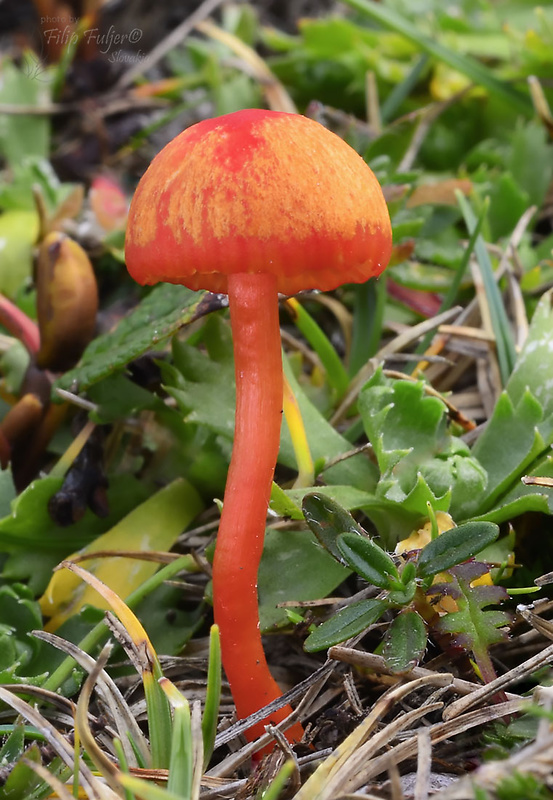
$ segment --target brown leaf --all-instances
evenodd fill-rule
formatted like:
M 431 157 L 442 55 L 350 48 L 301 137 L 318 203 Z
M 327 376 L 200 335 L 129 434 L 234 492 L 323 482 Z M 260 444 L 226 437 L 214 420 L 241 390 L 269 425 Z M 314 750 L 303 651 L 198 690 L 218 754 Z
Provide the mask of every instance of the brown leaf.
M 422 184 L 416 187 L 407 202 L 407 207 L 414 207 L 425 204 L 436 204 L 457 205 L 457 200 L 454 191 L 459 190 L 465 195 L 469 195 L 472 191 L 472 182 L 467 179 L 458 179 L 452 178 L 432 183 Z

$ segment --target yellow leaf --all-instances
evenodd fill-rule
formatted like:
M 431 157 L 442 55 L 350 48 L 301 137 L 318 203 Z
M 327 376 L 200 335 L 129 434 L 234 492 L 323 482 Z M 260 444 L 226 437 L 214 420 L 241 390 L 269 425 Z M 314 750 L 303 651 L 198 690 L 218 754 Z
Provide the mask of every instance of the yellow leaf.
M 193 486 L 183 479 L 179 478 L 155 494 L 131 512 L 111 529 L 84 548 L 79 555 L 104 551 L 165 551 L 170 549 L 182 531 L 186 528 L 202 509 L 202 501 Z M 86 585 L 77 575 L 63 568 L 54 574 L 44 594 L 39 601 L 42 611 L 50 620 L 45 629 L 55 631 L 61 624 L 87 604 L 104 609 L 109 607 L 90 586 Z M 108 557 L 79 561 L 83 566 L 116 593 L 120 598 L 125 598 L 155 573 L 159 565 L 155 562 L 114 555 Z

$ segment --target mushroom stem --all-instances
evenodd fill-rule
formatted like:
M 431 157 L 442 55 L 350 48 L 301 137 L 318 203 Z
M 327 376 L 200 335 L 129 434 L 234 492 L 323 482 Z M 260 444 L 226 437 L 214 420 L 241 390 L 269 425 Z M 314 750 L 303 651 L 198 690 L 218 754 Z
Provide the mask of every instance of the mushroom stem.
M 213 565 L 213 588 L 215 620 L 220 629 L 223 665 L 229 682 L 239 719 L 257 711 L 282 694 L 267 665 L 261 638 L 258 615 L 257 572 L 263 549 L 268 504 L 279 447 L 283 396 L 282 362 L 278 310 L 277 278 L 270 274 L 236 274 L 228 277 L 228 292 L 233 336 L 237 393 L 235 419 L 235 435 Z M 251 742 L 264 733 L 264 724 L 279 722 L 291 712 L 291 707 L 285 707 L 248 730 L 247 735 Z M 297 723 L 287 734 L 294 739 L 301 739 L 302 727 Z

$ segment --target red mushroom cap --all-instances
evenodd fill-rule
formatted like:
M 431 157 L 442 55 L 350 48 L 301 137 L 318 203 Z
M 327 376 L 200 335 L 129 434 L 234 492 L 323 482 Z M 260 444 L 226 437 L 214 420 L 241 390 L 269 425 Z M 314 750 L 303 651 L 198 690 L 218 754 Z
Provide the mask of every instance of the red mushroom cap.
M 226 292 L 228 274 L 269 272 L 276 275 L 278 290 L 289 295 L 305 289 L 330 290 L 346 282 L 362 282 L 383 272 L 391 252 L 391 225 L 379 182 L 364 161 L 346 142 L 316 122 L 300 115 L 260 110 L 245 110 L 195 124 L 176 137 L 156 156 L 139 183 L 130 210 L 126 241 L 127 266 L 132 277 L 142 285 L 164 281 L 216 292 Z

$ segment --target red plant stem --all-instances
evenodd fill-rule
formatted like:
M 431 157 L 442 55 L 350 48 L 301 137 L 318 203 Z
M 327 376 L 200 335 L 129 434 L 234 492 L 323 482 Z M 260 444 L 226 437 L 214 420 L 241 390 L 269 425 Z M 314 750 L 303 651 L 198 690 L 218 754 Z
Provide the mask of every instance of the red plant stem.
M 31 356 L 35 356 L 40 348 L 40 335 L 38 325 L 4 295 L 0 295 L 0 324 L 4 326 L 10 333 L 24 344 Z
M 229 682 L 239 719 L 257 711 L 282 694 L 267 665 L 261 638 L 258 615 L 257 574 L 263 549 L 267 510 L 279 447 L 283 397 L 282 363 L 276 277 L 264 274 L 239 274 L 228 277 L 228 289 L 234 347 L 237 392 L 235 422 L 235 435 L 213 565 L 213 588 L 215 620 L 220 629 L 223 665 Z M 264 733 L 264 724 L 279 722 L 292 711 L 288 705 L 252 728 L 246 734 L 251 742 Z M 301 739 L 302 727 L 298 723 L 286 733 L 292 739 Z
M 386 282 L 387 291 L 389 295 L 417 313 L 427 318 L 437 315 L 441 307 L 442 299 L 435 293 L 402 286 L 389 277 Z

